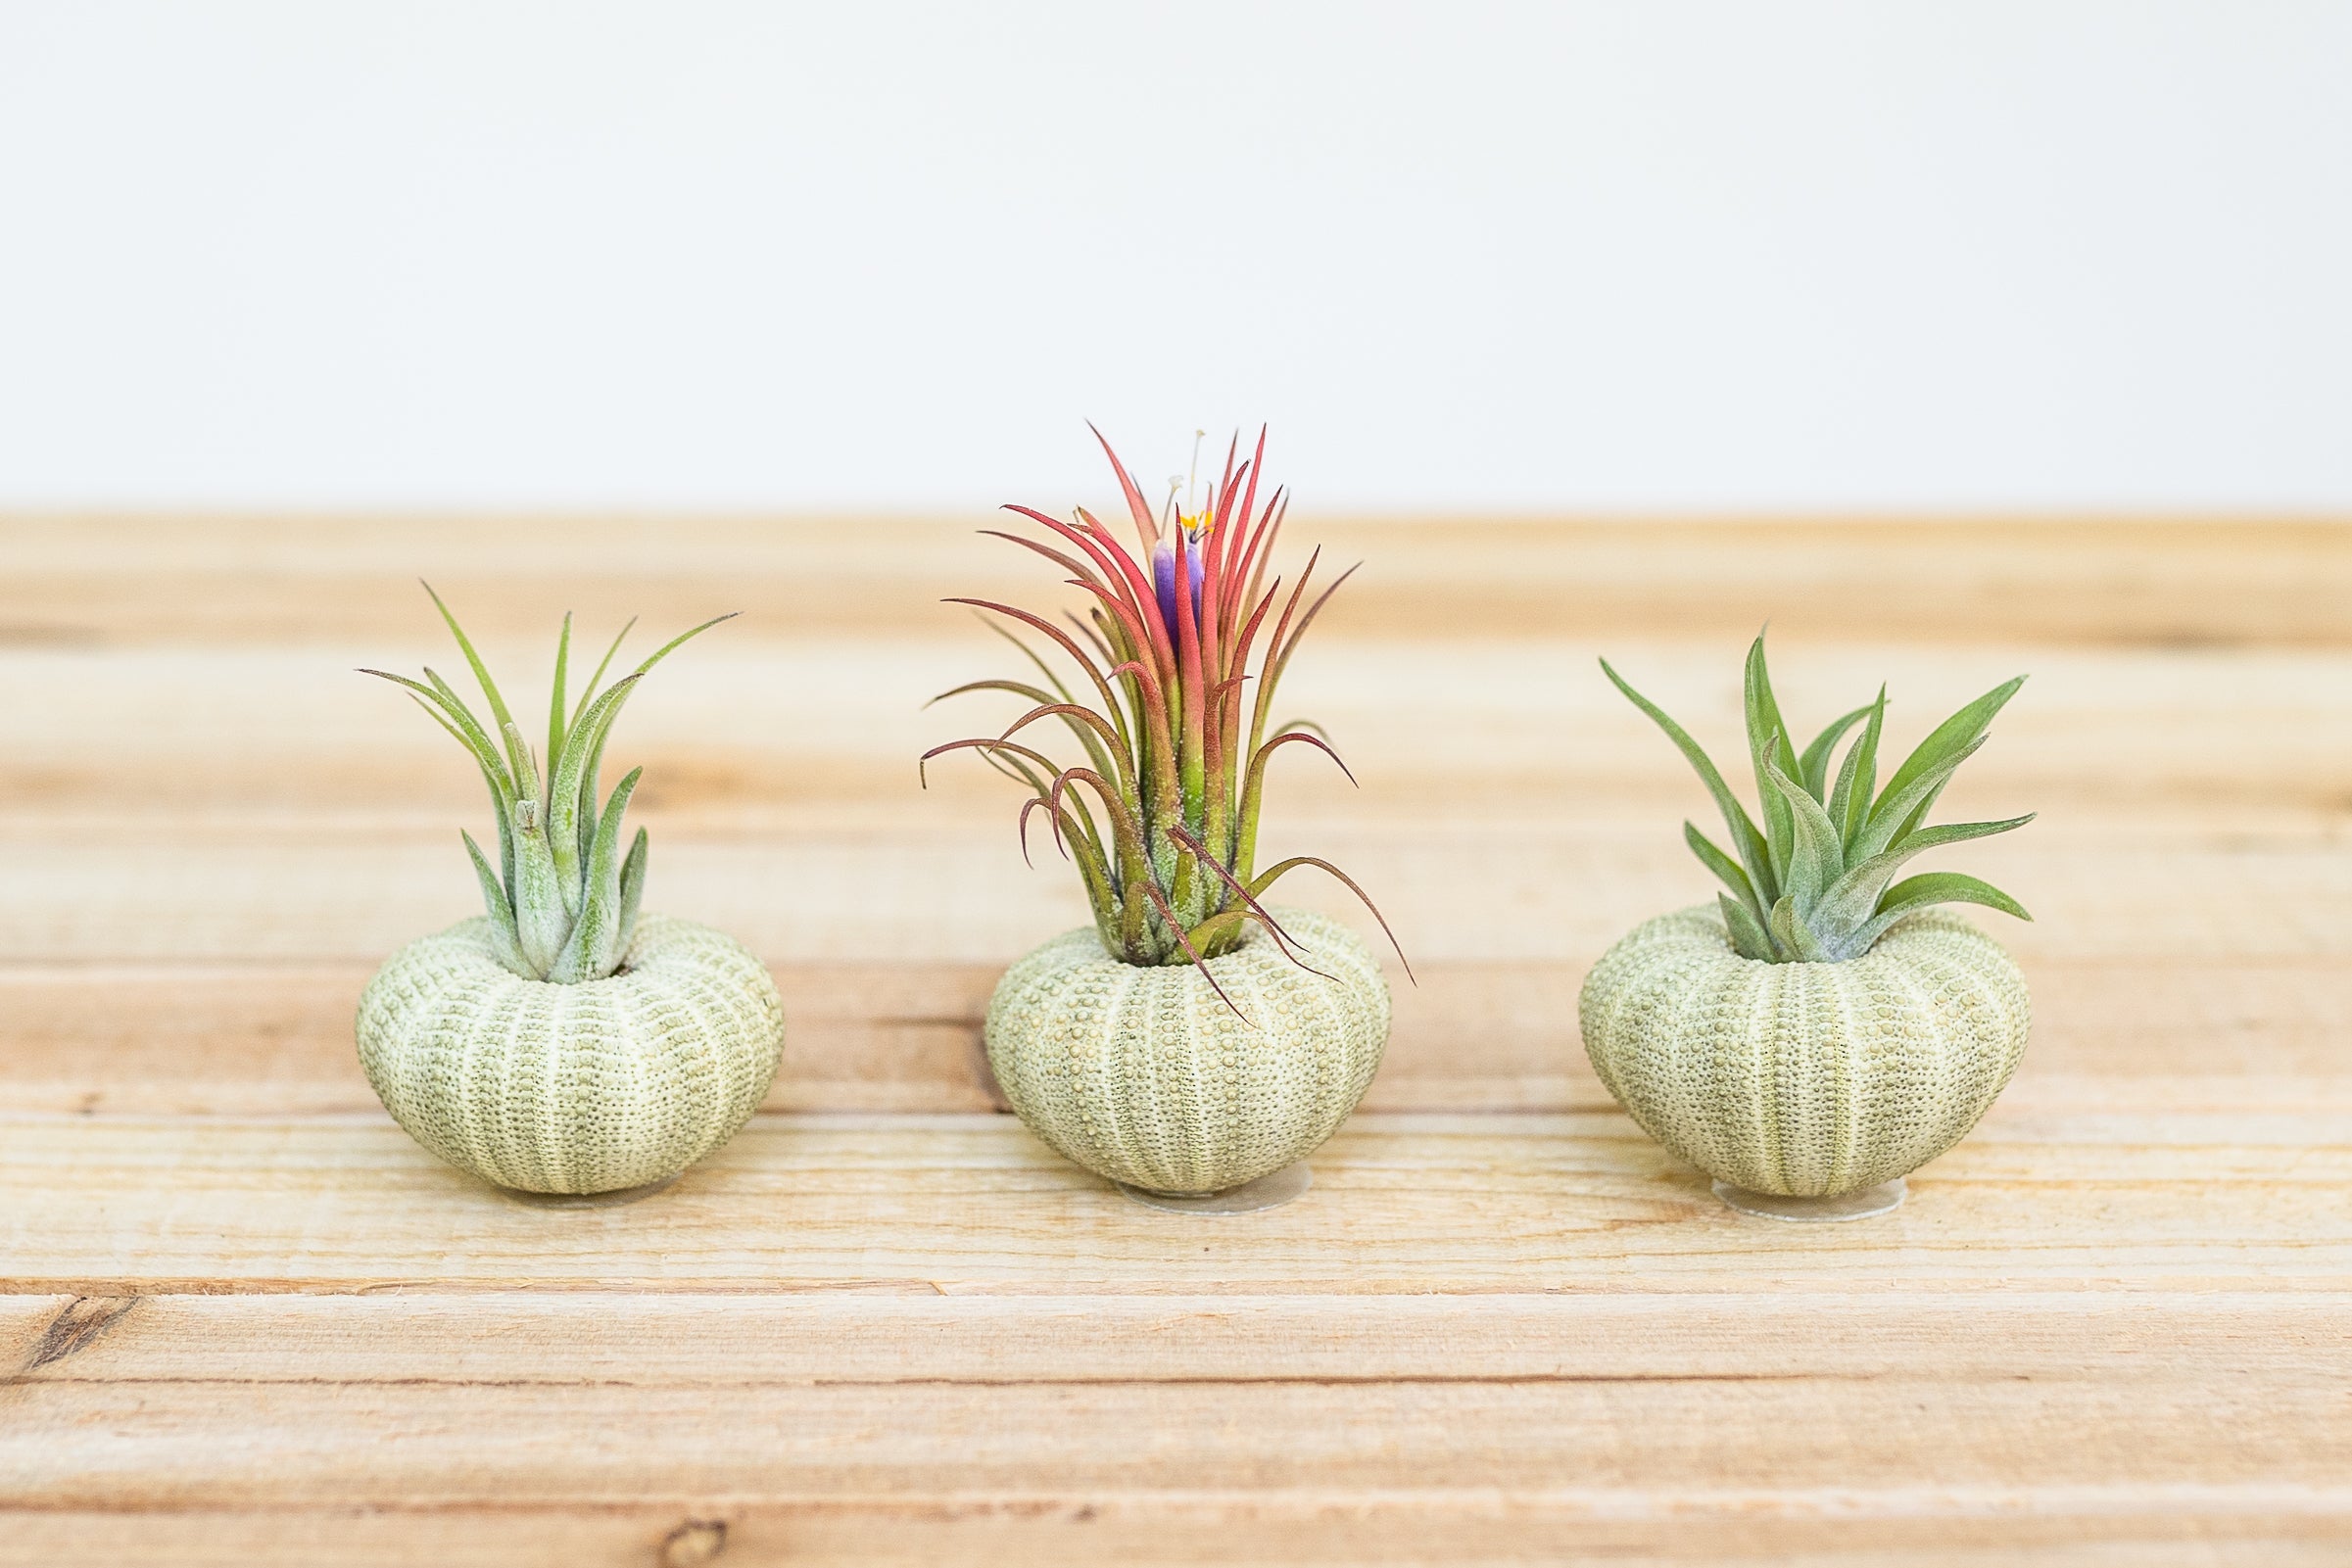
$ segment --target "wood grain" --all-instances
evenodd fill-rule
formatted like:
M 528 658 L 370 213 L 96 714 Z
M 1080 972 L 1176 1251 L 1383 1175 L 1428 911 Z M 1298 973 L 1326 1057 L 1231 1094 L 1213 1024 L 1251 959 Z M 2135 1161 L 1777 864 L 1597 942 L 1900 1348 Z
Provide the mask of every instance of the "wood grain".
M 1282 775 L 1278 834 L 1348 864 L 1383 900 L 1419 970 L 1367 1110 L 1316 1158 L 1313 1191 L 1288 1208 L 1213 1222 L 1143 1210 L 1048 1154 L 995 1107 L 978 1019 L 1003 963 L 1081 914 L 1066 872 L 1020 867 L 1009 799 L 978 769 L 914 775 L 920 749 L 997 716 L 923 709 L 932 692 L 992 670 L 994 644 L 937 596 L 1034 591 L 1038 579 L 968 519 L 576 519 L 566 566 L 548 571 L 542 519 L 0 518 L 0 667 L 12 695 L 0 808 L 0 1563 L 1360 1563 L 2323 1564 L 2352 1559 L 2352 527 L 2330 521 L 1306 519 L 1292 530 L 1366 560 L 1289 688 L 1338 737 L 1364 787 L 1308 765 Z M 2000 927 L 2036 992 L 2036 1039 L 2010 1092 L 1892 1216 L 1853 1226 L 1787 1227 L 1733 1214 L 1612 1109 L 1581 1057 L 1573 1002 L 1590 962 L 1639 918 L 1707 896 L 1675 832 L 1706 801 L 1670 748 L 1597 677 L 1604 652 L 1724 754 L 1737 755 L 1738 652 L 1768 618 L 1784 702 L 1823 718 L 1889 680 L 1895 744 L 2007 674 L 2034 676 L 1948 802 L 1952 815 L 2043 814 L 1968 859 L 2039 916 Z M 449 592 L 502 668 L 540 670 L 553 620 L 746 613 L 635 702 L 621 743 L 647 765 L 655 903 L 734 929 L 775 969 L 791 1019 L 784 1074 L 746 1133 L 656 1199 L 592 1212 L 527 1208 L 437 1164 L 389 1124 L 355 1069 L 349 1020 L 360 985 L 393 946 L 468 912 L 456 832 L 483 809 L 447 740 L 353 669 L 448 660 L 417 575 Z

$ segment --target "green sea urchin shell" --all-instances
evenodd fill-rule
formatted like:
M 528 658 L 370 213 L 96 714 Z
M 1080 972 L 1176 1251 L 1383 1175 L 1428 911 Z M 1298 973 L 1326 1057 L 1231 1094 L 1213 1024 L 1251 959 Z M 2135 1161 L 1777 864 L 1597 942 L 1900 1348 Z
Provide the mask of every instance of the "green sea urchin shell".
M 441 1159 L 504 1187 L 543 1193 L 597 1193 L 636 1187 L 673 1175 L 734 1136 L 756 1109 L 778 1070 L 784 1028 L 781 1001 L 765 967 L 738 943 L 716 930 L 680 919 L 646 914 L 639 921 L 621 968 L 608 978 L 567 984 L 522 978 L 501 964 L 489 920 L 477 918 L 408 944 L 384 964 L 362 993 L 357 1021 L 358 1053 L 371 1084 L 400 1126 Z
M 1586 979 L 1578 1005 L 1583 1040 L 1601 1080 L 1640 1125 L 1666 1148 L 1716 1178 L 1755 1192 L 1809 1197 L 1847 1193 L 1905 1174 L 1947 1150 L 1971 1129 L 2008 1081 L 2027 1044 L 2031 1005 L 2022 974 L 1999 945 L 1952 913 L 1931 911 L 1904 918 L 1860 958 L 1833 963 L 1765 963 L 1737 956 L 1716 909 L 1698 908 L 1657 917 L 1631 931 L 1605 955 Z
M 984 1027 L 989 1060 L 1004 1094 L 1034 1134 L 1066 1158 L 1110 1179 L 1153 1192 L 1189 1195 L 1224 1191 L 1288 1165 L 1326 1141 L 1358 1105 L 1379 1065 L 1391 1020 L 1387 983 L 1371 951 L 1346 926 L 1302 910 L 1273 911 L 1318 975 L 1283 955 L 1273 938 L 1253 924 L 1233 950 L 1205 966 L 1235 1005 L 1229 1009 L 1195 966 L 1134 966 L 1110 957 L 1093 927 L 1069 931 L 1032 951 L 1009 970 L 991 997 Z

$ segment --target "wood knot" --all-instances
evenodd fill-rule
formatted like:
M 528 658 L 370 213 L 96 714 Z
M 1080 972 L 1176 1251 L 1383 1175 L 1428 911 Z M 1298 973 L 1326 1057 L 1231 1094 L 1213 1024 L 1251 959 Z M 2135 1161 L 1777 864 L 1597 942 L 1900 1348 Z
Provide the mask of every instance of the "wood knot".
M 27 1374 L 68 1358 L 95 1343 L 139 1303 L 140 1297 L 76 1297 L 49 1322 L 21 1368 Z
M 722 1521 L 689 1519 L 668 1534 L 657 1554 L 657 1568 L 696 1568 L 717 1558 L 724 1552 L 727 1537 L 727 1525 Z

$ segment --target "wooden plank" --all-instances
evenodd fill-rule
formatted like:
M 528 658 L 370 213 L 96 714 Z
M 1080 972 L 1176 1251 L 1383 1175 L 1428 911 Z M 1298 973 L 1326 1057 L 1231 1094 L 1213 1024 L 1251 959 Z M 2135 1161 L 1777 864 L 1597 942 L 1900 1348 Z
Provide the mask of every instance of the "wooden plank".
M 1968 1141 L 1916 1175 L 1906 1208 L 1867 1226 L 1790 1226 L 1736 1215 L 1622 1117 L 1359 1117 L 1315 1158 L 1316 1190 L 1288 1207 L 1220 1224 L 1141 1208 L 1046 1151 L 1007 1117 L 764 1117 L 663 1195 L 627 1208 L 577 1212 L 526 1207 L 438 1164 L 381 1117 L 294 1119 L 9 1118 L 0 1127 L 0 1291 L 79 1294 L 519 1287 L 1039 1293 L 1387 1293 L 1609 1290 L 1848 1291 L 2040 1281 L 2095 1288 L 2318 1289 L 2352 1282 L 2352 1117 L 2341 1112 L 2112 1114 L 1996 1110 Z
M 1775 671 L 1795 723 L 1818 722 L 1887 682 L 1892 693 L 1889 746 L 1907 746 L 1946 712 L 2015 672 L 2033 677 L 1957 786 L 1994 811 L 2025 801 L 2059 822 L 2191 817 L 2235 827 L 2341 818 L 2352 765 L 2352 662 L 2338 649 L 2258 649 L 2202 655 L 2003 643 L 1966 649 L 1802 639 L 1786 627 L 1774 634 Z M 480 783 L 454 746 L 391 689 L 355 672 L 362 664 L 405 671 L 453 661 L 437 623 L 421 615 L 396 635 L 317 648 L 250 644 L 0 651 L 12 691 L 12 746 L 0 762 L 0 808 L 177 816 L 227 811 L 382 813 L 456 825 L 483 812 Z M 1289 708 L 1324 722 L 1364 785 L 1354 790 L 1326 763 L 1288 760 L 1275 777 L 1283 811 L 1300 817 L 1536 819 L 1596 812 L 1633 823 L 1710 809 L 1678 755 L 1600 676 L 1603 652 L 1725 757 L 1740 756 L 1740 638 L 1703 641 L 1603 637 L 1566 623 L 1547 634 L 1432 643 L 1393 636 L 1307 650 L 1285 681 Z M 917 829 L 988 822 L 991 841 L 1009 838 L 1011 787 L 969 759 L 942 761 L 922 790 L 915 758 L 941 739 L 997 730 L 1021 712 L 1018 699 L 983 695 L 926 708 L 935 693 L 1003 669 L 1010 652 L 968 621 L 952 617 L 928 638 L 810 637 L 736 622 L 660 670 L 615 741 L 647 774 L 642 810 L 717 824 L 902 822 Z M 552 656 L 551 636 L 498 639 L 486 650 L 529 712 Z
M 292 1510 L 394 1509 L 401 1525 L 375 1539 L 413 1542 L 440 1521 L 594 1509 L 620 1536 L 628 1510 L 832 1529 L 867 1541 L 914 1526 L 1194 1517 L 1214 1530 L 1382 1518 L 1426 1551 L 1449 1521 L 1512 1524 L 1509 1541 L 1745 1523 L 1809 1544 L 1941 1519 L 1983 1544 L 2099 1533 L 2152 1541 L 2206 1535 L 2341 1540 L 2352 1524 L 2343 1298 L 1924 1294 L 1886 1298 L 1522 1298 L 1383 1301 L 615 1298 L 201 1299 L 13 1304 L 12 1353 L 26 1369 L 0 1391 L 0 1504 L 46 1513 L 120 1506 L 275 1517 Z
M 1696 1565 L 1834 1562 L 1845 1568 L 2337 1568 L 2352 1542 L 2336 1499 L 2297 1488 L 2149 1492 L 2140 1489 L 1947 1487 L 1930 1484 L 1892 1491 L 1751 1492 L 1682 1487 L 1636 1491 L 1368 1496 L 1362 1493 L 1088 1496 L 1077 1501 L 966 1494 L 892 1504 L 822 1498 L 780 1504 L 702 1495 L 656 1504 L 402 1508 L 340 1506 L 185 1510 L 7 1512 L 0 1563 L 168 1561 L 194 1568 L 347 1568 L 430 1562 L 440 1568 L 700 1568 L 705 1564 L 928 1568 L 942 1563 L 1091 1568 L 1104 1563 L 1266 1568 L 1272 1565 L 1442 1564 L 1449 1568 L 1624 1561 Z
M 2019 638 L 2196 649 L 2248 644 L 2342 646 L 2352 639 L 2352 530 L 2334 521 L 2057 519 L 1639 521 L 1429 519 L 1355 520 L 1298 511 L 1288 533 L 1373 565 L 1333 608 L 1334 634 L 1369 626 L 1430 639 L 1574 625 L 1605 632 L 1744 637 L 1765 621 L 1891 640 Z M 698 619 L 714 599 L 783 625 L 918 631 L 936 624 L 936 596 L 1037 578 L 1012 547 L 972 537 L 993 515 L 978 509 L 964 518 L 562 518 L 571 558 L 596 565 L 567 571 L 540 546 L 552 520 L 24 516 L 0 519 L 0 621 L 15 641 L 75 647 L 130 639 L 312 641 L 412 625 L 414 575 L 430 576 L 492 632 L 538 625 L 571 607 L 600 618 L 644 612 L 660 621 Z
M 939 1296 L 549 1292 L 364 1295 L 168 1295 L 116 1298 L 0 1295 L 0 1360 L 16 1386 L 378 1384 L 465 1390 L 485 1386 L 731 1388 L 755 1385 L 1282 1383 L 1885 1379 L 1921 1386 L 1993 1379 L 2236 1386 L 2241 1406 L 2275 1384 L 2352 1390 L 2352 1295 L 2326 1291 L 2180 1293 L 1982 1290 L 1692 1296 L 1628 1290 L 1608 1294 L 1429 1296 Z
M 1663 1487 L 1675 1476 L 1707 1476 L 1706 1492 L 1867 1493 L 1919 1484 L 2010 1491 L 2097 1487 L 2113 1501 L 2213 1483 L 2216 1444 L 2261 1498 L 2298 1492 L 2328 1511 L 2352 1510 L 2352 1434 L 2339 1390 L 2272 1383 L 2256 1402 L 2222 1402 L 2220 1389 L 2174 1383 L 1925 1382 L 1890 1377 L 1832 1385 L 1771 1379 L 1062 1384 L 750 1384 L 734 1388 L 350 1385 L 26 1384 L 11 1392 L 5 1498 L 17 1506 L 88 1509 L 133 1501 L 164 1508 L 343 1504 L 574 1506 L 717 1496 L 799 1500 L 966 1497 L 1051 1503 L 1101 1493 L 1419 1492 L 1548 1497 Z

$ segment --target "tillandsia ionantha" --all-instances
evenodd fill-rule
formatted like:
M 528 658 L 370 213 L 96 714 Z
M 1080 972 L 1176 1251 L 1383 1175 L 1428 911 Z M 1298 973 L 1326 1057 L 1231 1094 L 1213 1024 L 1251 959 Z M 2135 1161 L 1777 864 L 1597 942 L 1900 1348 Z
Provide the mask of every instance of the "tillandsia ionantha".
M 675 638 L 607 688 L 599 686 L 636 619 L 617 633 L 574 705 L 565 706 L 572 618 L 567 611 L 558 639 L 549 710 L 546 774 L 475 646 L 437 592 L 425 587 L 455 638 L 485 697 L 494 724 L 482 723 L 448 682 L 427 666 L 423 682 L 377 670 L 361 671 L 397 684 L 473 756 L 489 787 L 496 814 L 501 858 L 496 872 L 470 833 L 460 832 L 477 875 L 492 929 L 490 940 L 500 964 L 524 978 L 571 984 L 607 977 L 622 964 L 637 922 L 648 854 L 648 838 L 642 826 L 624 855 L 621 848 L 624 813 L 644 770 L 631 769 L 598 810 L 599 774 L 609 730 L 638 682 L 671 651 L 733 614 L 716 617 Z
M 1081 698 L 1027 639 L 997 623 L 987 623 L 1023 652 L 1044 683 L 1005 679 L 971 682 L 934 700 L 979 691 L 1010 692 L 1033 705 L 999 735 L 952 741 L 927 752 L 922 761 L 969 748 L 1031 790 L 1019 820 L 1025 857 L 1032 813 L 1044 812 L 1063 853 L 1077 863 L 1106 951 L 1134 966 L 1199 963 L 1232 950 L 1254 920 L 1302 967 L 1301 949 L 1259 900 L 1279 878 L 1310 865 L 1337 878 L 1389 928 L 1356 880 L 1323 859 L 1301 855 L 1256 869 L 1268 763 L 1281 747 L 1298 742 L 1323 751 L 1348 772 L 1319 725 L 1271 723 L 1277 687 L 1307 630 L 1354 567 L 1308 598 L 1320 549 L 1285 594 L 1269 565 L 1288 505 L 1284 489 L 1263 486 L 1265 432 L 1249 460 L 1238 462 L 1238 436 L 1206 498 L 1178 499 L 1179 480 L 1159 514 L 1097 430 L 1132 518 L 1139 557 L 1081 506 L 1069 523 L 1022 504 L 1007 507 L 1052 535 L 1051 541 L 986 529 L 1058 566 L 1092 601 L 1065 627 L 1034 611 L 977 597 L 949 599 L 1026 626 L 1070 658 L 1085 690 Z M 1069 767 L 1016 736 L 1044 719 L 1059 719 L 1085 756 Z
M 1723 814 L 1737 857 L 1727 854 L 1688 821 L 1683 827 L 1691 850 L 1730 889 L 1717 897 L 1734 950 L 1744 958 L 1773 963 L 1845 961 L 1864 955 L 1896 922 L 1914 912 L 1944 903 L 1973 903 L 2031 920 L 2015 899 L 1972 876 L 1939 871 L 1893 881 L 1898 868 L 1923 850 L 2016 830 L 2034 817 L 1925 827 L 1925 818 L 1958 767 L 1981 747 L 1992 718 L 2025 682 L 2018 676 L 1969 703 L 1932 732 L 1878 789 L 1876 773 L 1887 695 L 1883 686 L 1876 700 L 1836 719 L 1800 753 L 1795 749 L 1772 689 L 1760 634 L 1747 655 L 1744 717 L 1764 819 L 1760 831 L 1702 747 L 1675 721 L 1629 686 L 1604 658 L 1602 668 L 1616 688 L 1665 732 L 1695 768 Z M 1838 743 L 1859 723 L 1862 733 L 1831 772 Z

